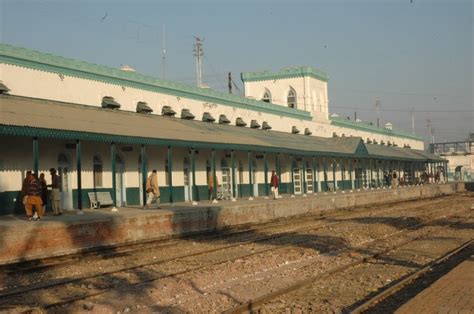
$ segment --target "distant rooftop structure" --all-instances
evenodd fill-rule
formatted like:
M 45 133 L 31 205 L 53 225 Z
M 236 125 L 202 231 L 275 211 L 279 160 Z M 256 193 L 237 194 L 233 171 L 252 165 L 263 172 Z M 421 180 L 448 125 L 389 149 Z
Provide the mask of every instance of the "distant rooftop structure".
M 328 74 L 320 70 L 313 67 L 307 66 L 298 67 L 284 68 L 277 72 L 266 71 L 256 72 L 245 72 L 241 73 L 241 78 L 243 82 L 252 81 L 262 81 L 269 80 L 290 78 L 301 77 L 309 76 L 319 80 L 327 82 L 329 78 Z
M 125 64 L 125 66 L 124 64 L 121 68 L 122 71 L 131 72 L 136 72 L 135 69 L 130 66 Z

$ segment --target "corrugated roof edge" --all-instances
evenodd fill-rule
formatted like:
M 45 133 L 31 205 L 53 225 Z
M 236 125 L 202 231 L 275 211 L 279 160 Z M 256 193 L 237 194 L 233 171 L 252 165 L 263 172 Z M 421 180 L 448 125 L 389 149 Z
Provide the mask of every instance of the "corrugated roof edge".
M 357 122 L 339 117 L 330 117 L 331 123 L 333 125 L 351 128 L 385 135 L 412 139 L 416 140 L 423 141 L 423 138 L 418 136 L 401 131 L 395 130 L 390 130 L 366 124 L 359 122 Z
M 188 85 L 160 79 L 154 77 L 132 72 L 123 71 L 119 69 L 72 59 L 6 44 L 0 43 L 0 63 L 5 63 L 72 76 L 119 85 L 158 92 L 176 96 L 182 97 L 224 105 L 228 105 L 240 108 L 305 120 L 311 120 L 311 114 L 306 111 L 286 107 L 246 98 L 209 89 L 203 89 Z

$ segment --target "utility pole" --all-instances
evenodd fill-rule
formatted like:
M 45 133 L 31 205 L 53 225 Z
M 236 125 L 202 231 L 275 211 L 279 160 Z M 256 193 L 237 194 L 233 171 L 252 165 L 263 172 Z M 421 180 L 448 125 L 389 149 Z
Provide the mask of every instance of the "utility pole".
M 232 94 L 232 79 L 231 72 L 228 72 L 228 86 L 229 94 Z
M 413 107 L 411 112 L 412 126 L 412 132 L 414 136 L 415 134 L 415 112 Z
M 162 43 L 162 79 L 165 79 L 166 77 L 166 56 L 165 39 L 165 25 L 163 25 Z
M 431 137 L 432 143 L 433 145 L 435 141 L 434 138 L 434 130 L 433 125 L 431 119 L 427 119 L 427 126 L 429 129 Z
M 378 98 L 375 103 L 375 107 L 377 119 L 377 127 L 380 127 L 380 120 L 379 111 L 381 107 L 381 102 Z
M 196 57 L 196 71 L 197 78 L 196 76 L 197 87 L 202 87 L 202 61 L 203 51 L 202 46 L 203 38 L 202 41 L 199 37 L 195 36 L 194 53 Z

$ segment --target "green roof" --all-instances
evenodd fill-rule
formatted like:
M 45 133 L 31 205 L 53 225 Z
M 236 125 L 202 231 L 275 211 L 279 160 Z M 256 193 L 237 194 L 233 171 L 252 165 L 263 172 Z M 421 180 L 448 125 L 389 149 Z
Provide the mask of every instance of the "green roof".
M 264 71 L 258 72 L 245 72 L 241 73 L 241 78 L 243 82 L 256 81 L 274 80 L 299 77 L 304 77 L 308 76 L 319 80 L 327 82 L 329 78 L 328 74 L 318 69 L 308 66 L 304 66 L 300 67 L 286 68 L 281 70 L 277 72 Z
M 340 117 L 330 117 L 331 123 L 332 125 L 355 129 L 363 131 L 371 132 L 385 135 L 390 136 L 404 138 L 415 139 L 413 140 L 423 141 L 423 138 L 409 133 L 397 130 L 391 130 L 383 128 L 378 127 L 364 122 L 357 122 L 347 119 Z
M 129 72 L 118 69 L 54 55 L 0 43 L 0 63 L 4 63 L 76 77 L 86 79 L 104 82 L 112 84 L 156 92 L 211 103 L 283 116 L 304 120 L 311 120 L 311 114 L 305 111 L 246 98 L 209 89 L 205 89 L 161 79 L 133 72 Z
M 125 144 L 137 144 L 182 147 L 225 149 L 274 153 L 285 153 L 306 156 L 357 158 L 373 158 L 422 161 L 430 159 L 434 155 L 409 149 L 365 144 L 360 137 L 327 138 L 294 134 L 241 127 L 146 114 L 81 105 L 9 95 L 0 95 L 0 135 L 64 139 L 72 141 L 77 140 Z

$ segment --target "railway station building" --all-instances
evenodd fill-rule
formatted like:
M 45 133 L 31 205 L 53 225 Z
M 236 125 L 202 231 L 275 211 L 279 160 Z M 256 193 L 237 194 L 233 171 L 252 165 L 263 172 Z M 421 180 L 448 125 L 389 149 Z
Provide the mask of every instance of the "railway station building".
M 190 202 L 225 199 L 235 200 L 269 196 L 270 171 L 275 170 L 280 179 L 280 193 L 287 197 L 334 191 L 385 187 L 384 173 L 395 171 L 408 184 L 417 184 L 424 169 L 447 169 L 446 160 L 426 152 L 421 138 L 395 129 L 389 124 L 384 127 L 329 115 L 328 74 L 311 67 L 288 68 L 277 72 L 242 73 L 245 97 L 163 80 L 129 71 L 84 62 L 0 43 L 0 214 L 24 213 L 19 192 L 27 170 L 33 170 L 36 175 L 43 172 L 49 181 L 49 168 L 57 168 L 61 177 L 62 208 L 71 210 L 91 207 L 88 193 L 109 192 L 116 207 L 142 206 L 145 198 L 144 184 L 152 169 L 157 169 L 162 203 Z M 209 189 L 209 181 L 217 183 Z

